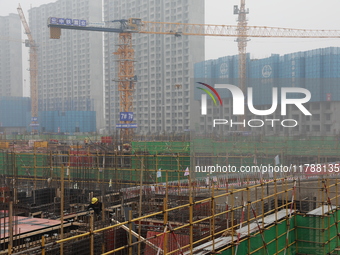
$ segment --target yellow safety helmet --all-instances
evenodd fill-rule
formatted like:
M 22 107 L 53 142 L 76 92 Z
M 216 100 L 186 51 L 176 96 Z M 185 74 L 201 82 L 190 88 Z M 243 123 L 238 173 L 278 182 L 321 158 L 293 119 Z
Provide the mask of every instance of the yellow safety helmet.
M 95 197 L 93 197 L 91 201 L 92 204 L 94 204 L 99 200 Z

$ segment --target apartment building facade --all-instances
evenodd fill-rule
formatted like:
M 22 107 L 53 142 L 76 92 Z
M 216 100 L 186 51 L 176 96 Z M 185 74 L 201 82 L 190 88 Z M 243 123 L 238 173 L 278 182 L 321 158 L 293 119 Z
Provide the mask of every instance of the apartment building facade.
M 22 54 L 21 23 L 20 18 L 18 14 L 10 14 L 7 16 L 0 16 L 0 81 L 0 96 L 4 96 L 23 97 L 23 91 L 22 58 Z
M 29 24 L 33 38 L 38 46 L 38 87 L 39 111 L 96 111 L 96 116 L 97 130 L 104 128 L 104 100 L 103 77 L 103 54 L 102 33 L 73 30 L 62 30 L 61 39 L 50 39 L 47 24 L 47 19 L 51 17 L 77 19 L 86 20 L 86 22 L 95 22 L 102 21 L 102 4 L 101 0 L 59 0 L 55 2 L 42 5 L 29 10 Z

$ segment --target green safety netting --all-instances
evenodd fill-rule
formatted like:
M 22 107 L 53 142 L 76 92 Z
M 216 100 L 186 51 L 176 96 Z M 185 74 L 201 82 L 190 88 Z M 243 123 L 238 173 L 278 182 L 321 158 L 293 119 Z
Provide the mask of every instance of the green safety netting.
M 300 254 L 329 254 L 335 250 L 338 246 L 339 242 L 339 238 L 337 236 L 338 231 L 334 222 L 339 220 L 340 211 L 336 211 L 336 212 L 328 215 L 320 216 L 313 216 L 315 215 L 305 216 L 297 215 L 296 219 L 298 223 L 297 226 L 297 252 Z M 336 252 L 331 254 L 337 254 Z
M 284 254 L 284 249 L 286 245 L 286 241 L 287 225 L 285 220 L 277 224 L 271 226 L 263 232 L 263 236 L 259 233 L 255 233 L 248 239 L 243 240 L 238 246 L 237 255 L 249 254 L 259 255 L 276 254 Z M 289 238 L 289 246 L 286 252 L 287 255 L 291 254 L 295 254 L 295 249 L 294 244 L 293 244 L 295 240 L 294 221 L 293 217 L 291 220 Z M 236 246 L 222 252 L 223 255 L 235 255 L 236 250 Z
M 286 255 L 305 254 L 312 255 L 335 254 L 340 254 L 336 249 L 339 245 L 338 231 L 334 222 L 339 221 L 340 211 L 336 211 L 335 213 L 329 214 L 325 214 L 324 216 L 310 215 L 295 215 L 290 219 L 289 247 L 286 251 Z M 262 255 L 273 254 L 284 254 L 284 249 L 286 245 L 287 222 L 284 220 L 278 224 L 274 224 L 264 231 L 263 235 L 266 245 L 264 245 L 261 234 L 257 233 L 251 235 L 249 239 L 244 239 L 238 246 L 237 254 L 241 255 L 246 254 Z M 223 255 L 235 255 L 236 246 L 234 246 L 222 252 Z

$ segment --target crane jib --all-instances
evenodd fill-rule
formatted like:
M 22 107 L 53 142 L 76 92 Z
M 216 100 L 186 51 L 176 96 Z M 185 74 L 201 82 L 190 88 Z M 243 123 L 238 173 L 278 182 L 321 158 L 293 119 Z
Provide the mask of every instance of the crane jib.
M 55 27 L 65 29 L 82 30 L 104 32 L 115 32 L 117 33 L 128 32 L 121 29 L 113 28 L 101 27 L 97 27 L 87 26 L 83 27 L 79 26 L 77 27 L 69 25 L 50 24 L 49 24 L 48 23 L 48 27 Z

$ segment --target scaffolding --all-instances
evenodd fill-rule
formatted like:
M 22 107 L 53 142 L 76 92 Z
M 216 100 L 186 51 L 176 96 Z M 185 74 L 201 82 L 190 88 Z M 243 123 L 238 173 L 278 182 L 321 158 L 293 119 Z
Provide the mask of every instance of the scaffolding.
M 93 215 L 78 213 L 69 214 L 64 216 L 65 228 L 72 226 L 83 227 L 76 230 L 66 231 L 64 238 L 60 238 L 60 229 L 55 228 L 56 235 L 49 235 L 47 239 L 43 233 L 51 233 L 47 229 L 25 243 L 19 244 L 21 239 L 14 235 L 14 240 L 17 240 L 17 249 L 12 254 L 24 254 L 28 252 L 47 254 L 88 254 L 238 254 L 332 254 L 339 248 L 338 224 L 339 220 L 339 200 L 338 189 L 339 181 L 336 177 L 327 179 L 303 180 L 276 179 L 241 188 L 229 188 L 228 192 L 215 187 L 213 181 L 209 190 L 210 194 L 205 197 L 177 195 L 159 192 L 161 184 L 157 185 L 153 194 L 143 201 L 146 207 L 153 208 L 142 212 L 142 216 L 137 215 L 139 199 L 106 208 L 104 219 L 94 222 Z M 8 247 L 8 240 L 2 239 L 3 251 Z M 100 199 L 107 204 L 108 196 Z M 183 189 L 195 189 L 191 186 Z M 174 198 L 179 199 L 176 204 Z M 296 191 L 295 198 L 291 199 Z M 10 254 L 8 251 L 1 254 Z M 300 207 L 303 202 L 305 207 Z
M 311 254 L 337 254 L 339 247 L 339 194 L 339 171 L 329 171 L 337 166 L 338 139 L 303 140 L 300 144 L 289 138 L 270 138 L 233 136 L 223 141 L 205 137 L 196 137 L 189 141 L 134 141 L 129 148 L 114 142 L 110 148 L 105 144 L 99 144 L 91 137 L 88 146 L 77 141 L 75 145 L 60 144 L 27 149 L 18 140 L 14 145 L 0 152 L 0 174 L 2 175 L 0 189 L 1 234 L 0 239 L 1 254 L 148 254 Z M 283 166 L 291 166 L 290 171 L 260 171 L 240 172 L 241 167 L 277 166 L 276 155 Z M 99 216 L 86 209 L 92 197 L 97 197 L 103 204 L 103 209 Z M 217 167 L 229 166 L 234 166 L 237 171 L 217 171 Z M 25 222 L 36 227 L 28 230 Z M 302 151 L 301 146 L 308 148 L 308 152 Z M 308 162 L 309 166 L 299 167 Z M 302 145 L 296 149 L 297 144 Z

